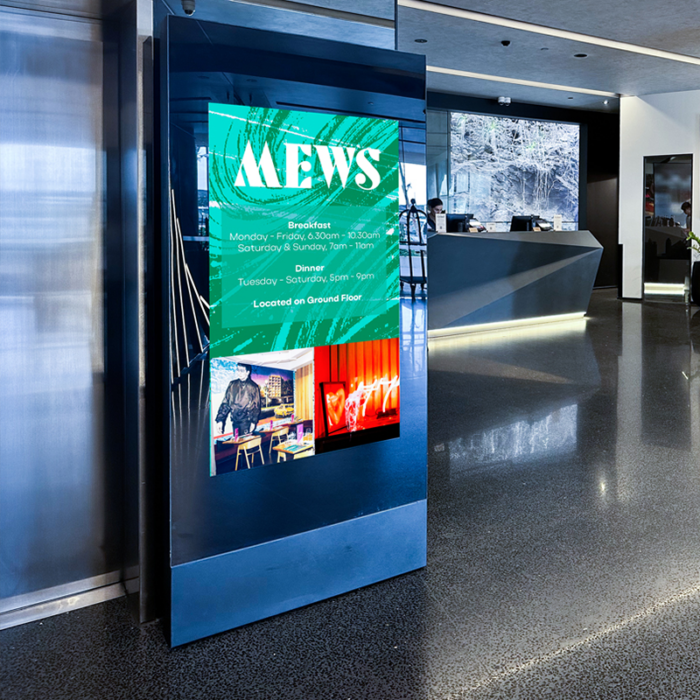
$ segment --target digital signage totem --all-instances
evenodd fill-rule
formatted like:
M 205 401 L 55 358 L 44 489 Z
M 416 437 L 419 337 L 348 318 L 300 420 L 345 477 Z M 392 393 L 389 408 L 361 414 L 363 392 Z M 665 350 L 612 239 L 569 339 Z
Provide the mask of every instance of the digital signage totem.
M 209 201 L 211 450 L 210 475 L 260 467 L 399 436 L 400 408 L 399 333 L 398 122 L 390 120 L 210 103 L 209 108 Z
M 163 19 L 160 44 L 160 244 L 153 266 L 163 314 L 150 325 L 154 343 L 163 350 L 162 381 L 163 452 L 167 457 L 169 639 L 174 647 L 336 596 L 424 567 L 427 549 L 427 344 L 425 299 L 400 295 L 400 262 L 407 254 L 399 232 L 399 158 L 424 159 L 425 109 L 425 57 L 372 46 L 172 16 Z M 354 23 L 326 20 L 344 29 Z

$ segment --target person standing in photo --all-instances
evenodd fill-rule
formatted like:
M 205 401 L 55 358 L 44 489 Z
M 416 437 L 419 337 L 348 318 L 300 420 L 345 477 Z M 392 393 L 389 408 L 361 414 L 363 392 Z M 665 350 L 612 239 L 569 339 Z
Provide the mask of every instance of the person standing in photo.
M 221 433 L 225 433 L 226 420 L 230 415 L 233 433 L 237 430 L 239 435 L 245 435 L 251 433 L 256 427 L 261 411 L 261 393 L 258 384 L 251 379 L 252 366 L 238 362 L 236 373 L 236 378 L 229 383 L 215 420 L 221 424 Z

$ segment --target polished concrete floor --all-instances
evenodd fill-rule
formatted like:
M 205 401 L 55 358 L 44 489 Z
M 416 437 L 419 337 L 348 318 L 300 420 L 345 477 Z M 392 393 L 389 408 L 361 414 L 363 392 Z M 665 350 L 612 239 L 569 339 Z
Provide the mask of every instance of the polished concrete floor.
M 0 632 L 0 699 L 216 699 L 342 700 L 455 699 L 700 698 L 700 313 L 681 304 L 621 303 L 612 292 L 594 292 L 589 321 L 430 345 L 429 488 L 429 557 L 427 569 L 171 651 L 158 623 L 139 628 L 132 624 L 123 601 L 115 601 Z

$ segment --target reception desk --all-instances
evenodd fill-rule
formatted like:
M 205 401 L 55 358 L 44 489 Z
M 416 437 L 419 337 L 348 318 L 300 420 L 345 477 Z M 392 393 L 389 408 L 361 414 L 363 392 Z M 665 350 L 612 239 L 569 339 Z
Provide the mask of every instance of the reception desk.
M 428 329 L 431 337 L 471 331 L 474 326 L 532 320 L 552 320 L 586 314 L 603 248 L 589 231 L 550 231 L 477 234 L 463 233 L 436 234 L 428 240 Z

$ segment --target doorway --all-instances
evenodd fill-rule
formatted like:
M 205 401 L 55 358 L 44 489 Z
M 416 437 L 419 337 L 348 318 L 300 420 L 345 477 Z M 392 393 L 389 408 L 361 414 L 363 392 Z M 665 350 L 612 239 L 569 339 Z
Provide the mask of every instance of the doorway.
M 685 238 L 691 226 L 692 154 L 645 157 L 644 162 L 645 193 L 644 202 L 644 299 L 687 302 L 689 298 L 690 278 L 690 251 Z

